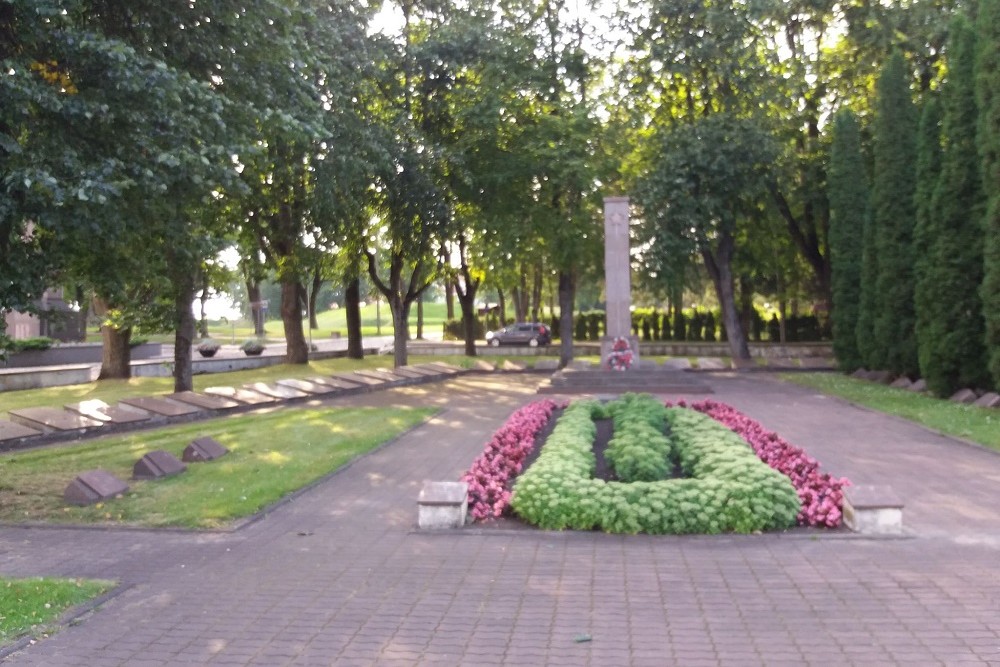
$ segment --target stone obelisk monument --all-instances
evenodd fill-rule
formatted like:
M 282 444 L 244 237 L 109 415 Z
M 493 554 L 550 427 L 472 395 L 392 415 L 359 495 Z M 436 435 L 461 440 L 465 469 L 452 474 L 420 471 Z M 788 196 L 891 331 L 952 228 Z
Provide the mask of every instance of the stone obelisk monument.
M 629 340 L 634 360 L 638 361 L 638 339 L 631 334 L 630 254 L 629 221 L 629 198 L 626 196 L 604 197 L 605 260 L 606 334 L 602 339 L 601 350 L 602 361 L 606 359 L 616 338 L 623 337 Z

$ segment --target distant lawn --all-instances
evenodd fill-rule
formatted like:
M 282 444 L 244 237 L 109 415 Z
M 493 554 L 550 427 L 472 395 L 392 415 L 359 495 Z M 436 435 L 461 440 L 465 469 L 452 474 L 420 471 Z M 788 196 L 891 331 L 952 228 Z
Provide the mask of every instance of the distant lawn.
M 817 389 L 867 407 L 911 420 L 945 434 L 964 438 L 1000 451 L 1000 411 L 960 404 L 833 373 L 817 373 L 813 374 L 787 374 L 781 376 L 785 380 Z
M 51 625 L 68 609 L 100 595 L 111 589 L 115 584 L 109 581 L 36 578 L 26 579 L 14 579 L 0 576 L 0 647 L 26 635 L 35 635 L 51 631 Z
M 83 443 L 0 455 L 0 522 L 40 522 L 216 528 L 253 514 L 429 418 L 434 409 L 300 408 L 224 418 L 107 438 Z M 158 481 L 130 481 L 133 463 L 149 450 L 164 449 L 179 457 L 191 439 L 210 435 L 232 451 L 229 455 L 210 463 L 190 464 L 184 474 Z M 130 484 L 127 496 L 89 507 L 69 507 L 61 497 L 67 484 L 80 472 L 101 467 Z

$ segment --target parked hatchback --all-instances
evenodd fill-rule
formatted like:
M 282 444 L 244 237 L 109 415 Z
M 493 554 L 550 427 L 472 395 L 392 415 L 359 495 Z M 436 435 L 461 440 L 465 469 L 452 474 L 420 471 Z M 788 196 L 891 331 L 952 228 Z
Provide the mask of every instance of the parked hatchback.
M 533 347 L 550 345 L 551 341 L 551 331 L 549 327 L 540 323 L 515 323 L 496 331 L 486 333 L 486 341 L 490 346 L 509 345 L 527 345 Z

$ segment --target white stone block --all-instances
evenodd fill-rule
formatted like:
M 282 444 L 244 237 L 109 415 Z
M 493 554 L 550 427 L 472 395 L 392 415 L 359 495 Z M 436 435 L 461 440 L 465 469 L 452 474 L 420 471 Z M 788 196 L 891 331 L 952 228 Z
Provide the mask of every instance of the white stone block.
M 443 482 L 425 481 L 418 498 L 418 527 L 422 529 L 434 529 L 457 528 L 464 526 L 467 513 L 468 503 L 468 484 L 464 482 Z
M 852 486 L 845 488 L 843 510 L 844 523 L 852 530 L 863 534 L 882 535 L 897 535 L 903 533 L 902 522 L 903 503 L 889 486 Z

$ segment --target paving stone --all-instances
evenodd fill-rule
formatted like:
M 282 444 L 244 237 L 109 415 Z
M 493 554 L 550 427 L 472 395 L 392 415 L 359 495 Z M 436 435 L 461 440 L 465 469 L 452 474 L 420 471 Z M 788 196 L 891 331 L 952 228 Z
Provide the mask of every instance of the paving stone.
M 278 384 L 269 384 L 262 382 L 243 384 L 243 388 L 268 396 L 278 399 L 289 399 L 305 397 L 309 395 L 308 393 L 289 387 Z
M 43 431 L 13 422 L 5 420 L 0 420 L 0 442 L 13 440 L 40 435 Z
M 144 410 L 126 405 L 120 405 L 112 406 L 99 399 L 92 399 L 65 405 L 65 409 L 95 420 L 115 424 L 122 424 L 146 421 L 153 417 L 150 413 Z
M 36 408 L 26 408 L 9 411 L 11 421 L 35 429 L 46 431 L 76 431 L 84 429 L 97 428 L 101 427 L 104 422 L 81 415 L 64 409 L 47 407 L 40 407 Z
M 276 384 L 309 394 L 321 395 L 330 393 L 337 390 L 336 388 L 325 383 L 317 383 L 309 380 L 295 379 L 276 380 Z
M 203 392 L 207 395 L 218 396 L 235 400 L 248 405 L 262 405 L 277 402 L 277 398 L 244 388 L 225 387 L 224 386 L 206 388 Z
M 169 399 L 191 405 L 200 408 L 210 410 L 224 410 L 231 409 L 241 406 L 240 402 L 233 399 L 217 395 L 197 393 L 192 391 L 184 391 L 167 395 Z
M 153 396 L 140 397 L 121 399 L 121 403 L 144 410 L 151 413 L 168 417 L 175 417 L 198 413 L 203 411 L 203 409 L 189 404 L 171 401 L 163 397 Z

